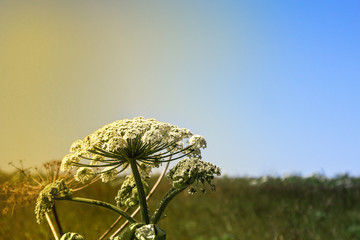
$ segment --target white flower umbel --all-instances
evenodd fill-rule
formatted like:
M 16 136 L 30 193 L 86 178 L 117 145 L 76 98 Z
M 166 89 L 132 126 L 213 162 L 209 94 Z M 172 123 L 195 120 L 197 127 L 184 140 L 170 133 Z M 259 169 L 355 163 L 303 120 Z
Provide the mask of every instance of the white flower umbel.
M 62 161 L 62 169 L 66 170 L 76 166 L 79 167 L 97 167 L 101 173 L 105 171 L 109 172 L 113 169 L 119 169 L 118 173 L 127 168 L 130 164 L 131 159 L 147 164 L 151 166 L 157 166 L 162 162 L 170 161 L 180 159 L 186 156 L 192 156 L 201 157 L 201 148 L 206 148 L 206 140 L 201 136 L 192 134 L 189 129 L 182 128 L 152 119 L 145 119 L 142 117 L 136 117 L 138 118 L 121 120 L 108 124 L 89 135 L 82 140 L 77 140 L 72 144 L 70 149 L 71 153 L 65 156 Z M 81 159 L 91 161 L 87 163 L 81 162 Z

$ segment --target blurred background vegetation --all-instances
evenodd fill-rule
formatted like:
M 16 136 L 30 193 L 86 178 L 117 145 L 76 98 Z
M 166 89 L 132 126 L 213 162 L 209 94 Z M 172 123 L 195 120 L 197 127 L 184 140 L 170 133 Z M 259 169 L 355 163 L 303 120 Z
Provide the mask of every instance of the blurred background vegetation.
M 338 176 L 330 179 L 320 175 L 305 178 L 297 176 L 286 177 L 236 178 L 223 177 L 215 180 L 217 190 L 213 192 L 209 191 L 205 194 L 199 193 L 190 196 L 185 190 L 171 202 L 166 211 L 166 217 L 160 221 L 159 226 L 167 232 L 168 239 L 179 240 L 240 240 L 245 239 L 250 240 L 327 239 L 360 239 L 360 178 L 356 178 L 345 175 Z M 98 239 L 118 216 L 109 210 L 79 203 L 58 201 L 56 207 L 64 231 L 78 232 L 88 240 Z M 0 215 L 0 239 L 53 239 L 50 229 L 45 221 L 39 225 L 36 223 L 33 204 L 14 209 L 13 214 Z M 106 184 L 98 182 L 74 194 L 77 196 L 87 197 L 109 202 L 115 204 L 114 198 L 123 179 L 119 178 L 112 182 Z M 164 178 L 150 201 L 150 211 L 154 210 L 156 205 L 169 187 L 169 183 Z M 11 174 L 0 173 L 0 184 L 11 178 Z M 2 193 L 1 200 L 5 200 L 6 196 Z M 150 182 L 154 182 L 156 178 L 151 178 Z M 3 202 L 1 208 L 5 207 Z

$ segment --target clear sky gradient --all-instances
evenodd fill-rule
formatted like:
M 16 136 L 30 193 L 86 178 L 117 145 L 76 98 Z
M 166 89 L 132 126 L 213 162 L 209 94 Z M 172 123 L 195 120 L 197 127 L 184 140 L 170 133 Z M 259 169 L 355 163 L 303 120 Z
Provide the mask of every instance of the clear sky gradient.
M 37 165 L 49 160 L 60 159 L 67 154 L 72 141 L 83 138 L 105 124 L 121 119 L 142 116 L 188 128 L 207 139 L 209 148 L 204 151 L 204 159 L 213 162 L 222 167 L 224 173 L 233 176 L 274 174 L 279 175 L 294 173 L 306 175 L 321 173 L 331 176 L 340 173 L 360 174 L 360 1 L 50 1 L 42 2 L 0 0 L 0 132 L 1 170 L 9 170 L 8 162 L 22 160 L 26 166 Z

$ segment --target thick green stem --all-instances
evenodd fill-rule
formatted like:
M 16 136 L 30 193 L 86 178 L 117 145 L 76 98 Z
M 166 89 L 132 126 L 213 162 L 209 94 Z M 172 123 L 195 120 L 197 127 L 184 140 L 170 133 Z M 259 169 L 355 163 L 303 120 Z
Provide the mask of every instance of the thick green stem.
M 135 181 L 139 196 L 139 200 L 140 208 L 142 216 L 142 220 L 145 224 L 149 224 L 150 222 L 149 213 L 147 204 L 146 199 L 146 197 L 142 181 L 140 174 L 138 170 L 137 164 L 135 159 L 130 159 L 130 164 L 131 168 Z
M 116 212 L 122 216 L 129 221 L 133 223 L 137 222 L 136 221 L 135 219 L 130 216 L 130 215 L 123 211 L 119 208 L 111 204 L 104 202 L 96 200 L 84 198 L 76 197 L 63 197 L 61 198 L 56 198 L 56 200 L 66 200 L 78 202 L 83 203 L 91 204 L 99 206 L 112 210 Z
M 157 207 L 150 221 L 150 223 L 155 224 L 159 221 L 165 209 L 171 200 L 179 193 L 186 189 L 186 187 L 180 188 L 171 187 L 168 191 L 164 196 Z

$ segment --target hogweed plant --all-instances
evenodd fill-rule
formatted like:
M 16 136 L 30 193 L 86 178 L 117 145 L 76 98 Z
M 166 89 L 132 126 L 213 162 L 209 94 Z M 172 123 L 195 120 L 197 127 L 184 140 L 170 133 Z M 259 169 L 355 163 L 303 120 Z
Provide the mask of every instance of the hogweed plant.
M 115 211 L 130 224 L 118 234 L 118 230 L 110 239 L 115 240 L 166 240 L 166 232 L 158 227 L 158 223 L 170 201 L 178 194 L 188 188 L 189 194 L 194 194 L 200 184 L 200 192 L 205 192 L 205 184 L 209 184 L 212 190 L 216 190 L 212 181 L 215 175 L 219 176 L 221 172 L 220 168 L 210 163 L 201 160 L 201 149 L 206 148 L 206 141 L 202 136 L 193 134 L 190 130 L 152 119 L 145 119 L 141 116 L 133 119 L 120 120 L 106 125 L 83 139 L 75 141 L 70 148 L 70 153 L 63 158 L 61 165 L 62 171 L 70 171 L 75 168 L 77 170 L 73 177 L 78 181 L 84 182 L 99 176 L 104 183 L 110 181 L 127 169 L 131 169 L 120 187 L 115 199 L 116 205 L 101 201 L 73 196 L 71 191 L 63 180 L 56 181 L 45 187 L 38 197 L 35 211 L 38 223 L 42 221 L 46 213 L 52 211 L 52 207 L 57 200 L 66 200 L 95 205 Z M 152 214 L 149 209 L 147 195 L 150 189 L 148 181 L 152 169 L 160 167 L 163 163 L 179 160 L 178 164 L 167 173 L 167 177 L 173 185 L 163 197 Z M 131 215 L 127 213 L 125 209 L 139 205 L 141 216 L 141 221 L 134 218 L 135 212 Z M 62 240 L 69 239 L 84 239 L 80 234 L 68 232 L 61 237 Z

